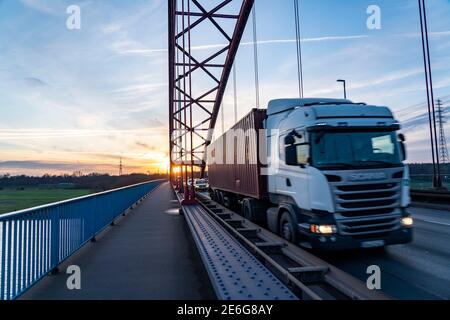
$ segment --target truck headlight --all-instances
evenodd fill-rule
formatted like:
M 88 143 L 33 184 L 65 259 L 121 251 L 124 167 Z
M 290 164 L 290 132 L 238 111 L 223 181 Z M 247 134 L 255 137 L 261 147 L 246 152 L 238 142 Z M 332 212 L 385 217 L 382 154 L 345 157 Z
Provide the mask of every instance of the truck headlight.
M 321 234 L 332 234 L 337 233 L 337 227 L 334 225 L 310 225 L 310 230 L 312 233 Z
M 405 227 L 409 227 L 413 226 L 414 222 L 413 218 L 409 216 L 405 217 L 404 216 L 401 220 L 401 224 Z

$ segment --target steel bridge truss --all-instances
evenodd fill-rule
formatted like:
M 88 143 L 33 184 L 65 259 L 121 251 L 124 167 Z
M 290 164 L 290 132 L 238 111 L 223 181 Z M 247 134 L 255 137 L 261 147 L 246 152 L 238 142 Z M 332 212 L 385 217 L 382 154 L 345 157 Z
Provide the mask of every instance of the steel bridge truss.
M 206 148 L 211 141 L 226 87 L 244 30 L 255 0 L 169 0 L 169 88 L 170 146 L 171 168 L 178 166 L 184 174 L 184 181 L 188 178 L 187 171 L 191 173 L 193 178 L 194 166 L 199 166 L 204 172 L 206 155 Z M 209 34 L 214 33 L 221 45 L 201 44 L 206 29 Z

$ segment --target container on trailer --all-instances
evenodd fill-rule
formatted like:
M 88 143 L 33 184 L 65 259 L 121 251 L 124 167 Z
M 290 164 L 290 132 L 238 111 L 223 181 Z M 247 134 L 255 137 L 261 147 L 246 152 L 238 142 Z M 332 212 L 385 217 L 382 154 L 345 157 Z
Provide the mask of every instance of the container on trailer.
M 265 165 L 266 149 L 264 127 L 264 122 L 266 118 L 266 110 L 254 109 L 223 135 L 208 147 L 207 151 L 209 183 L 212 188 L 227 192 L 238 194 L 258 199 L 263 199 L 267 193 L 267 179 L 261 174 L 262 169 Z

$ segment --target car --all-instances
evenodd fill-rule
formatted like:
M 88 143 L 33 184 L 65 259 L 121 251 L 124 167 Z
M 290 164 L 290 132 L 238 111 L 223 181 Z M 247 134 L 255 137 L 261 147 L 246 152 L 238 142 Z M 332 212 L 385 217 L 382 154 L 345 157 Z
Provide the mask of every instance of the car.
M 198 191 L 207 191 L 209 187 L 208 182 L 206 179 L 196 179 L 194 182 L 195 190 Z

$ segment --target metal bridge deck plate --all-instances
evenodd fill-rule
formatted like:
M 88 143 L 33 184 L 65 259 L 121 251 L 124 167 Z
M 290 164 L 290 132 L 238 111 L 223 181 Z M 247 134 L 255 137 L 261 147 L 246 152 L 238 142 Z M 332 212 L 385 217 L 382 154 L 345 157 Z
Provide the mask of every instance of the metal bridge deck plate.
M 200 206 L 184 206 L 183 210 L 186 216 L 188 223 L 217 295 L 219 299 L 226 300 L 294 300 L 298 298 L 246 249 L 234 238 Z

